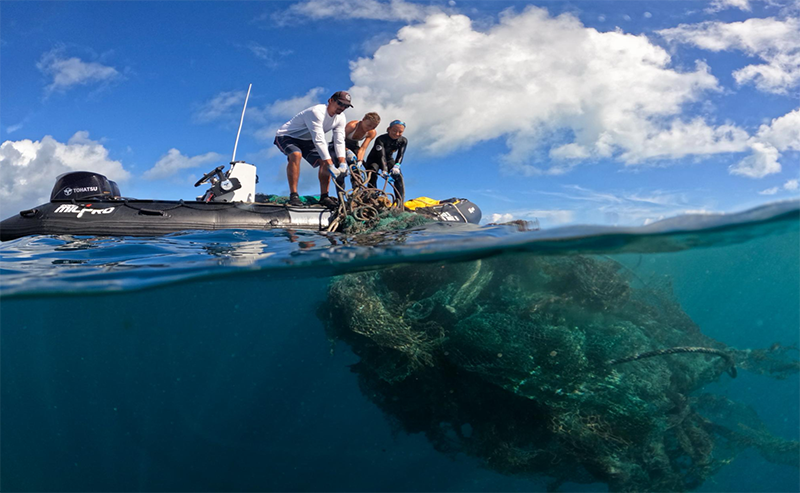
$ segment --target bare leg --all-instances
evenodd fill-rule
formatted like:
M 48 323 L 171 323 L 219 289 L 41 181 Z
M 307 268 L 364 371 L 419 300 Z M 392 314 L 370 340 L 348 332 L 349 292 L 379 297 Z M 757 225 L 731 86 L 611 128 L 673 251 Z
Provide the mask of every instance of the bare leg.
M 330 174 L 327 166 L 324 162 L 320 162 L 318 169 L 318 174 L 320 185 L 320 190 L 322 195 L 328 194 L 329 188 Z
M 290 193 L 297 193 L 300 171 L 300 162 L 303 155 L 299 152 L 289 154 L 288 158 L 287 171 L 287 175 Z

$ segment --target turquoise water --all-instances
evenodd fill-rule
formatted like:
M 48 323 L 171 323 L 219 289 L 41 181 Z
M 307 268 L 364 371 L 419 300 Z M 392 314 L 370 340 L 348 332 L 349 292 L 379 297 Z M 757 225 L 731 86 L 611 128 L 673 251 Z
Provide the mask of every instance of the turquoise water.
M 502 475 L 485 468 L 473 457 L 440 455 L 423 436 L 401 433 L 362 392 L 349 366 L 359 361 L 345 344 L 331 345 L 316 314 L 333 276 L 405 264 L 452 263 L 492 257 L 512 264 L 525 256 L 592 255 L 612 257 L 644 281 L 669 279 L 681 306 L 707 336 L 740 349 L 800 345 L 800 204 L 789 201 L 730 216 L 691 216 L 631 229 L 580 227 L 524 233 L 507 226 L 482 228 L 439 224 L 411 231 L 356 238 L 288 230 L 193 232 L 149 239 L 30 237 L 0 244 L 0 490 L 18 491 L 545 491 L 545 479 Z M 703 389 L 751 406 L 774 436 L 787 440 L 800 440 L 800 382 L 796 373 L 781 381 L 741 370 L 737 379 L 723 378 Z M 748 449 L 698 491 L 799 491 L 798 468 L 766 462 L 756 451 Z M 605 484 L 566 483 L 559 491 L 607 491 Z

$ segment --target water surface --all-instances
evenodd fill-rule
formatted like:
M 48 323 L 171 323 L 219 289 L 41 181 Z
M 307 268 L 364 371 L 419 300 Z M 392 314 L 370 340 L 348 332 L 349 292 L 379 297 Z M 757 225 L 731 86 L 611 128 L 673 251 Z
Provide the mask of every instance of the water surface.
M 774 204 L 736 215 L 682 217 L 641 228 L 574 227 L 547 231 L 519 232 L 512 226 L 478 227 L 437 224 L 415 230 L 362 237 L 348 237 L 290 230 L 186 232 L 159 238 L 30 237 L 0 244 L 0 489 L 12 491 L 544 491 L 546 480 L 497 474 L 461 453 L 451 458 L 436 452 L 423 436 L 401 433 L 363 394 L 348 367 L 359 360 L 345 344 L 331 345 L 316 313 L 334 276 L 411 264 L 456 263 L 491 258 L 514 264 L 527 256 L 589 255 L 617 260 L 643 280 L 669 278 L 680 305 L 707 336 L 739 349 L 800 345 L 800 208 L 796 202 Z M 798 375 L 780 381 L 742 371 L 737 379 L 722 379 L 704 389 L 751 406 L 773 434 L 788 441 L 800 438 Z M 797 468 L 769 463 L 750 450 L 701 487 L 700 491 L 800 491 Z M 561 491 L 606 491 L 606 485 L 566 483 Z

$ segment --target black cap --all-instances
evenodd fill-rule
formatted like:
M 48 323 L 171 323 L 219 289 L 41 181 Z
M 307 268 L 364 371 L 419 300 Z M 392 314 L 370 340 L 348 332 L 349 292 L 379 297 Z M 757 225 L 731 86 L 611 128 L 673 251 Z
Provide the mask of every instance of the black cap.
M 331 99 L 344 103 L 349 107 L 354 107 L 351 103 L 351 97 L 349 93 L 345 91 L 336 91 L 331 97 Z

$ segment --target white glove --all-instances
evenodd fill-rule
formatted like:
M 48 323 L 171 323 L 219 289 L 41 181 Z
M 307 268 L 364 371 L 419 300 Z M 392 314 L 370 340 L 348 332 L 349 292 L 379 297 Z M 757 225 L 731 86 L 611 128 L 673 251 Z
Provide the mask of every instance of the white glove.
M 335 176 L 340 177 L 344 177 L 348 175 L 349 171 L 349 169 L 346 163 L 340 163 L 338 167 L 338 170 L 339 174 Z
M 328 165 L 328 168 L 330 175 L 334 177 L 334 179 L 338 178 L 341 174 L 340 168 L 335 167 L 333 164 L 329 164 L 331 165 Z
M 359 167 L 363 167 L 364 163 L 363 160 L 359 160 L 357 163 L 357 164 Z
M 401 174 L 400 165 L 395 164 L 391 170 L 391 175 L 394 177 L 396 177 L 400 175 Z

